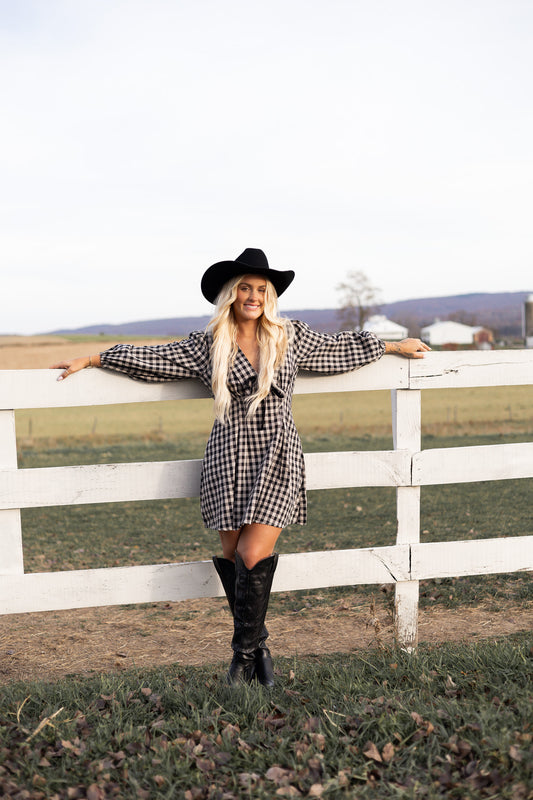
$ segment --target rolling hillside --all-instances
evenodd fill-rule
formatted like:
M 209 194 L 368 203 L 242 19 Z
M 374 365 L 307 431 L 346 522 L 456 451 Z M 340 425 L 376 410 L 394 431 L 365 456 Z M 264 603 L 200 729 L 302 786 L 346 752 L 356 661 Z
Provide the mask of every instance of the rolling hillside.
M 522 318 L 523 308 L 528 292 L 508 293 L 480 293 L 434 298 L 423 298 L 400 301 L 381 305 L 379 310 L 389 318 L 408 327 L 411 335 L 418 335 L 420 327 L 432 323 L 436 318 L 447 319 L 452 317 L 467 324 L 480 325 L 490 328 L 500 337 L 520 337 L 522 333 Z M 174 337 L 185 335 L 192 331 L 204 328 L 210 317 L 201 316 L 137 321 L 115 325 L 103 323 L 76 329 L 63 329 L 51 332 L 57 334 L 77 333 L 82 334 L 102 334 L 116 336 Z M 284 316 L 301 319 L 316 329 L 331 332 L 339 330 L 338 309 L 295 309 L 283 311 Z

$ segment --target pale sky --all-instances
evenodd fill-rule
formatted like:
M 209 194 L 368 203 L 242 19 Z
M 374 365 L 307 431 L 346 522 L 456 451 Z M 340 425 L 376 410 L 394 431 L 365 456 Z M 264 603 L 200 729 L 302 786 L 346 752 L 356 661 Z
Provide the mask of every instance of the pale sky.
M 264 249 L 273 268 L 296 270 L 297 278 L 281 300 L 282 309 L 336 307 L 340 301 L 336 287 L 351 269 L 365 271 L 386 301 L 484 291 L 533 291 L 533 102 L 533 0 L 161 0 L 0 0 L 0 265 L 2 280 L 0 333 L 38 333 L 60 328 L 211 313 L 198 288 L 203 271 L 215 261 L 235 258 L 246 246 Z

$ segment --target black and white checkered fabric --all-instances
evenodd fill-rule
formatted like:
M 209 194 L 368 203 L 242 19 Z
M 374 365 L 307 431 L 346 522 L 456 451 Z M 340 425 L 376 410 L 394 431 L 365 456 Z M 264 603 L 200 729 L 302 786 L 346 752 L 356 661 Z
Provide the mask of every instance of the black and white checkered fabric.
M 232 400 L 228 423 L 222 424 L 216 420 L 208 441 L 203 462 L 200 494 L 202 517 L 206 527 L 218 530 L 237 530 L 244 524 L 255 522 L 282 528 L 293 523 L 305 524 L 307 516 L 304 461 L 301 444 L 292 415 L 291 404 L 295 379 L 299 368 L 329 374 L 347 372 L 379 359 L 385 351 L 385 343 L 369 332 L 343 332 L 333 335 L 316 332 L 300 321 L 293 321 L 294 335 L 283 364 L 277 372 L 269 394 L 251 419 L 246 418 L 248 402 L 257 385 L 257 374 L 242 352 L 238 351 L 228 382 Z M 146 381 L 166 381 L 184 378 L 198 378 L 211 390 L 211 367 L 209 354 L 212 338 L 211 333 L 195 332 L 184 340 L 163 345 L 139 347 L 121 344 L 101 353 L 101 367 L 125 373 L 134 378 Z

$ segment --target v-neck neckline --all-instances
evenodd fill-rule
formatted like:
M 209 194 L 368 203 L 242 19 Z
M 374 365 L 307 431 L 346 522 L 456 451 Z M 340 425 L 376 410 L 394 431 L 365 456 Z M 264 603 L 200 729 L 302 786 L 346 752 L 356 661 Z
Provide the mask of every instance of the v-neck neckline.
M 254 375 L 258 375 L 258 370 L 255 369 L 244 352 L 241 348 L 237 343 L 238 353 L 241 355 L 249 369 L 253 371 Z

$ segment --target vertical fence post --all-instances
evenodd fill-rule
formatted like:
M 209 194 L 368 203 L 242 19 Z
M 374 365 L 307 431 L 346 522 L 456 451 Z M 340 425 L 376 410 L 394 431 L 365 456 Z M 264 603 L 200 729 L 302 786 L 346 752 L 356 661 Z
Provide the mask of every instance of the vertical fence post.
M 7 509 L 0 511 L 0 574 L 23 574 L 23 559 L 22 536 L 20 509 Z M 13 410 L 0 410 L 0 466 L 7 468 L 17 468 L 16 434 L 15 427 L 15 415 Z
M 421 450 L 421 390 L 392 390 L 392 413 L 394 449 L 406 449 L 412 454 Z M 398 581 L 395 588 L 395 630 L 397 642 L 404 648 L 410 650 L 416 646 L 418 635 L 418 615 L 419 581 Z M 420 486 L 398 486 L 397 491 L 397 544 L 410 544 L 420 542 Z

